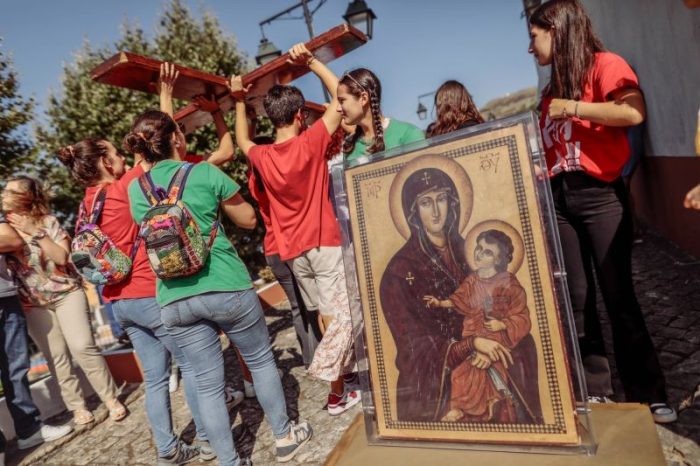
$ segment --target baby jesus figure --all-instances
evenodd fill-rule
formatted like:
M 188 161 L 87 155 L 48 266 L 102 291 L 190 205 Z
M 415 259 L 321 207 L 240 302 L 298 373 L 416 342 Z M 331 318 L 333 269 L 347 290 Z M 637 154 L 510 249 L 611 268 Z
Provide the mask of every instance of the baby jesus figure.
M 446 299 L 439 299 L 433 296 L 423 296 L 427 307 L 451 308 L 464 315 L 462 341 L 478 337 L 496 341 L 511 351 L 522 338 L 529 334 L 531 326 L 526 294 L 515 275 L 507 271 L 508 264 L 512 261 L 514 248 L 511 238 L 502 231 L 493 229 L 482 232 L 477 238 L 476 246 L 473 252 L 476 271 L 465 278 L 455 292 Z M 527 409 L 516 387 L 512 383 L 507 368 L 502 359 L 494 361 L 485 354 L 472 350 L 451 372 L 451 386 L 449 410 L 441 419 L 445 422 L 482 422 L 513 423 L 525 418 L 522 414 Z

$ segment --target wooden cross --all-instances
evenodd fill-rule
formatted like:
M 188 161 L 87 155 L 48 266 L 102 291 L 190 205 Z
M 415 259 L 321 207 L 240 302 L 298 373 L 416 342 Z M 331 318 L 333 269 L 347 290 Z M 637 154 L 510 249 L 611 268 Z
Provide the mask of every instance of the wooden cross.
M 126 52 L 119 52 L 92 70 L 91 76 L 93 80 L 102 83 L 150 93 L 157 93 L 157 83 L 162 61 Z M 308 67 L 290 64 L 286 61 L 290 56 L 286 53 L 270 62 L 261 66 L 243 76 L 243 86 L 252 85 L 247 97 L 248 105 L 253 106 L 258 115 L 264 115 L 263 98 L 271 87 L 277 84 L 286 84 L 308 73 Z M 173 92 L 173 98 L 191 101 L 195 96 L 202 95 L 208 96 L 214 95 L 223 113 L 234 109 L 234 100 L 228 90 L 227 84 L 229 77 L 219 76 L 175 64 L 179 74 Z M 306 43 L 306 47 L 323 63 L 327 63 L 359 47 L 367 42 L 367 36 L 357 29 L 347 24 L 342 24 L 331 29 Z M 212 121 L 211 115 L 198 109 L 195 105 L 189 104 L 174 114 L 175 120 L 183 124 L 186 134 Z M 310 119 L 316 120 L 324 111 L 323 105 L 307 102 L 307 108 L 310 112 Z

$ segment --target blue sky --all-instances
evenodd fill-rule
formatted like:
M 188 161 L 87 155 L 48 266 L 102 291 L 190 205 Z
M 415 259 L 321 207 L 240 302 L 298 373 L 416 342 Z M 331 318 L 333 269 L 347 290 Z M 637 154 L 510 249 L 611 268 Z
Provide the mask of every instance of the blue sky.
M 446 79 L 457 79 L 464 83 L 480 106 L 493 98 L 536 84 L 535 66 L 527 51 L 528 40 L 525 22 L 520 16 L 522 0 L 366 0 L 377 16 L 374 28 L 374 39 L 359 49 L 331 63 L 331 68 L 338 73 L 360 66 L 371 68 L 382 80 L 384 94 L 382 104 L 385 115 L 412 122 L 424 128 L 429 121 L 420 121 L 415 113 L 419 95 L 433 91 Z M 137 22 L 150 34 L 155 28 L 161 11 L 169 3 L 165 0 L 58 0 L 3 0 L 0 28 L 4 52 L 12 55 L 15 68 L 19 73 L 22 94 L 35 96 L 41 113 L 50 89 L 59 90 L 63 64 L 71 62 L 85 39 L 97 46 L 112 43 L 120 34 L 120 26 L 125 19 Z M 214 13 L 225 31 L 234 34 L 241 49 L 254 58 L 260 38 L 258 22 L 294 4 L 297 0 L 182 0 L 196 13 L 203 8 Z M 283 50 L 309 37 L 302 20 L 282 20 L 265 27 L 266 36 Z M 314 16 L 314 28 L 318 34 L 340 23 L 348 4 L 347 0 L 328 0 Z M 321 91 L 317 79 L 307 76 L 295 82 L 310 100 L 322 101 Z M 432 109 L 432 96 L 422 101 Z

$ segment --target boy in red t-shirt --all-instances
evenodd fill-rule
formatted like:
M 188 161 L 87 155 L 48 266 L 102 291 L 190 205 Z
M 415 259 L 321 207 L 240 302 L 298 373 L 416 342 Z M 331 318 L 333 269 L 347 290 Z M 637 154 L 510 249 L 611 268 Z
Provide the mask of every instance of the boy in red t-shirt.
M 340 414 L 361 400 L 359 391 L 345 391 L 342 374 L 351 370 L 353 364 L 352 329 L 342 256 L 339 226 L 329 196 L 329 179 L 326 154 L 333 135 L 340 125 L 341 115 L 338 111 L 337 89 L 338 80 L 334 73 L 314 57 L 302 43 L 290 49 L 290 61 L 298 66 L 308 66 L 323 82 L 334 99 L 320 119 L 307 128 L 304 97 L 298 89 L 292 86 L 273 86 L 264 99 L 265 110 L 276 129 L 275 144 L 255 145 L 249 137 L 244 100 L 236 101 L 236 142 L 259 175 L 269 198 L 272 228 L 281 259 L 289 262 L 300 286 L 304 300 L 308 305 L 317 302 L 324 334 L 308 370 L 312 375 L 331 382 L 331 392 L 328 399 L 328 410 L 331 415 Z M 239 76 L 232 76 L 231 92 L 247 92 Z

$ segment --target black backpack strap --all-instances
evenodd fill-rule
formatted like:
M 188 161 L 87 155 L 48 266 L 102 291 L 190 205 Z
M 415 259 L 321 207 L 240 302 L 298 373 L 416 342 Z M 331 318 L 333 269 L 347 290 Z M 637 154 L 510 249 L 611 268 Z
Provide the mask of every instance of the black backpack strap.
M 95 195 L 90 212 L 89 223 L 96 224 L 99 220 L 103 210 L 105 203 L 107 194 L 105 189 L 99 188 L 99 192 Z
M 162 199 L 159 191 L 156 187 L 152 179 L 150 171 L 142 175 L 138 178 L 140 187 L 149 205 L 153 206 L 159 203 Z
M 220 220 L 218 215 L 217 214 L 217 218 L 214 222 L 211 228 L 209 238 L 208 244 L 208 248 L 211 249 L 213 245 L 216 236 L 219 228 L 220 228 Z
M 183 195 L 186 182 L 191 171 L 194 165 L 186 162 L 179 168 L 171 180 L 167 190 L 167 195 L 170 203 L 174 203 L 180 200 Z
M 186 162 L 181 166 L 173 177 L 168 188 L 168 196 L 169 202 L 175 203 L 182 198 L 186 182 L 191 171 L 194 166 L 192 163 Z M 208 244 L 208 248 L 211 249 L 219 228 L 220 228 L 220 222 L 219 218 L 220 216 L 217 212 L 217 218 L 213 223 L 210 232 Z

